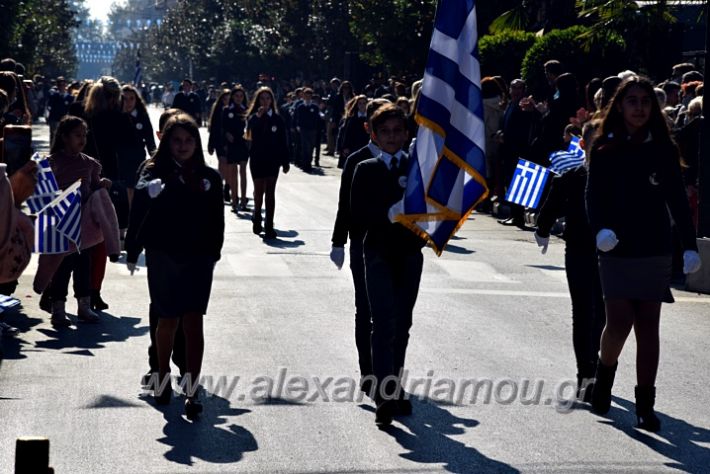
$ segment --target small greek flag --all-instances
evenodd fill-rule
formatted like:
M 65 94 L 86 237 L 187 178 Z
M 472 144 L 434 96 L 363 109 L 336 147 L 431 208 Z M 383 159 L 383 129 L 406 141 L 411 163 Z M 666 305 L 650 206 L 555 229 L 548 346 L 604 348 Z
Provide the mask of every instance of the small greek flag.
M 20 300 L 9 296 L 1 295 L 0 293 L 0 313 L 8 309 L 10 309 L 20 304 Z
M 549 176 L 549 169 L 525 160 L 520 159 L 518 163 L 506 196 L 506 201 L 526 207 L 535 209 L 538 205 L 546 182 Z
M 38 167 L 37 178 L 37 183 L 33 195 L 26 200 L 32 214 L 37 214 L 54 200 L 60 192 L 58 185 L 48 159 L 46 158 L 40 158 L 39 154 L 35 153 L 32 159 L 37 162 Z
M 81 239 L 81 194 L 79 188 L 82 182 L 78 180 L 67 189 L 38 214 L 35 224 L 35 241 L 34 252 L 48 254 L 67 253 L 70 249 L 70 242 L 74 242 L 77 248 L 80 249 Z
M 584 164 L 585 157 L 585 153 L 579 143 L 580 139 L 577 137 L 573 137 L 567 150 L 555 152 L 549 155 L 551 165 L 549 170 L 557 175 L 561 175 L 568 171 L 578 168 Z

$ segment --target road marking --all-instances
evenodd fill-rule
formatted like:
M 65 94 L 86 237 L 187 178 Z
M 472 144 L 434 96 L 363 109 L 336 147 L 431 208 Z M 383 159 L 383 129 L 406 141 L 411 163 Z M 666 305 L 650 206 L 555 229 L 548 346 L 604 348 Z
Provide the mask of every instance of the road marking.
M 435 263 L 453 278 L 459 280 L 470 282 L 483 283 L 521 283 L 496 271 L 492 265 L 483 262 L 442 259 L 435 261 Z
M 489 289 L 446 288 L 421 288 L 421 291 L 426 293 L 460 295 L 476 295 L 497 296 L 530 297 L 562 298 L 569 299 L 570 297 L 568 292 L 554 292 L 532 291 L 503 290 Z M 674 298 L 676 302 L 683 303 L 710 304 L 710 297 L 702 296 L 678 296 L 674 293 Z
M 293 277 L 292 271 L 280 255 L 251 256 L 237 255 L 228 255 L 227 259 L 235 276 L 256 277 Z

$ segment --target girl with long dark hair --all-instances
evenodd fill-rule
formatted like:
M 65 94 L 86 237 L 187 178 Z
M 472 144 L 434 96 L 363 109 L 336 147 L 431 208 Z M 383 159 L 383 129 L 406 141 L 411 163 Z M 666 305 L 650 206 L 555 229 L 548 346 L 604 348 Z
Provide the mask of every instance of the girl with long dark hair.
M 186 372 L 184 376 L 187 398 L 185 407 L 188 417 L 193 418 L 203 409 L 198 400 L 197 384 L 199 380 L 204 349 L 203 317 L 206 313 L 211 291 L 214 266 L 221 256 L 224 234 L 224 216 L 221 178 L 217 172 L 205 164 L 197 122 L 184 112 L 169 119 L 165 126 L 158 150 L 145 166 L 138 182 L 126 242 L 128 269 L 133 274 L 139 254 L 145 247 L 151 308 L 159 318 L 156 333 L 156 340 L 159 368 L 158 381 L 154 380 L 156 403 L 168 404 L 173 396 L 170 381 L 170 360 L 178 323 L 182 319 L 186 348 Z
M 637 385 L 635 389 L 638 427 L 657 432 L 661 424 L 654 412 L 655 388 L 659 357 L 659 325 L 662 302 L 674 302 L 669 287 L 672 270 L 671 216 L 678 229 L 684 249 L 684 274 L 693 273 L 699 269 L 700 263 L 691 216 L 682 178 L 679 151 L 671 137 L 651 82 L 633 75 L 620 85 L 608 106 L 590 155 L 586 200 L 589 218 L 599 252 L 599 268 L 606 313 L 606 324 L 602 334 L 592 397 L 592 408 L 595 413 L 606 414 L 610 408 L 612 388 L 619 357 L 630 332 L 634 329 L 637 344 L 636 365 Z

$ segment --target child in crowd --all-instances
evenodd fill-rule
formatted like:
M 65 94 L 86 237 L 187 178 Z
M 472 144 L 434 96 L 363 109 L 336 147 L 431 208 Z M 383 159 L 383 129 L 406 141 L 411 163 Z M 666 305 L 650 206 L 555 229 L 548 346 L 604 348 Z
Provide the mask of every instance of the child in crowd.
M 401 381 L 412 318 L 412 312 L 417 298 L 423 262 L 421 250 L 425 243 L 423 239 L 399 223 L 392 223 L 387 215 L 390 207 L 403 198 L 406 187 L 407 163 L 408 158 L 403 149 L 408 138 L 406 117 L 403 111 L 393 104 L 380 107 L 369 120 L 373 139 L 381 149 L 379 156 L 358 164 L 352 181 L 351 200 L 353 227 L 357 227 L 364 236 L 363 247 L 366 285 L 372 320 L 371 344 L 373 372 L 376 380 L 376 424 L 381 427 L 391 424 L 393 416 L 411 414 L 411 403 L 402 392 Z
M 274 228 L 275 198 L 275 190 L 280 168 L 287 174 L 290 168 L 286 124 L 277 111 L 273 93 L 269 87 L 262 87 L 257 92 L 248 113 L 248 136 L 251 141 L 250 156 L 250 169 L 254 185 L 254 209 L 252 219 L 254 233 L 258 235 L 264 230 L 266 239 L 275 239 L 277 234 Z M 261 207 L 264 200 L 266 211 L 265 229 L 262 229 Z
M 80 188 L 82 204 L 86 203 L 90 194 L 101 187 L 110 188 L 111 183 L 108 179 L 100 177 L 102 168 L 98 161 L 82 153 L 87 142 L 87 125 L 83 119 L 73 116 L 65 116 L 58 124 L 50 152 L 49 161 L 59 187 L 65 189 L 78 180 L 83 181 Z M 91 258 L 94 247 L 65 256 L 60 266 L 54 274 L 49 288 L 45 290 L 49 295 L 51 302 L 51 321 L 54 326 L 61 327 L 69 326 L 71 322 L 65 313 L 65 305 L 68 289 L 69 279 L 73 274 L 73 285 L 78 304 L 77 316 L 80 321 L 89 322 L 99 322 L 99 316 L 91 309 L 90 286 Z
M 167 120 L 157 152 L 143 168 L 134 201 L 134 209 L 126 240 L 128 271 L 134 272 L 139 253 L 145 248 L 151 306 L 158 317 L 156 336 L 159 372 L 154 391 L 157 404 L 168 404 L 173 396 L 170 381 L 170 361 L 176 332 L 181 319 L 186 343 L 186 413 L 190 419 L 203 410 L 198 400 L 197 385 L 200 374 L 204 349 L 203 317 L 207 310 L 211 290 L 214 265 L 220 259 L 224 236 L 223 190 L 220 175 L 205 163 L 197 124 L 188 114 L 180 113 Z

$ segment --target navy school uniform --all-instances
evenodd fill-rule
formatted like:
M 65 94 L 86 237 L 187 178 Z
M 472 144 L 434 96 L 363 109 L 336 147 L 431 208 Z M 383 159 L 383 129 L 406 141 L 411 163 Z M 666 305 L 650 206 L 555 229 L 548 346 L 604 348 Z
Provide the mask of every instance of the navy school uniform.
M 146 157 L 146 149 L 150 155 L 155 151 L 156 147 L 153 130 L 148 114 L 140 112 L 137 108 L 131 113 L 126 115 L 128 120 L 127 129 L 128 134 L 122 141 L 118 148 L 118 177 L 128 188 L 134 188 L 137 181 L 138 169 Z
M 249 152 L 250 162 L 250 171 L 253 178 L 258 179 L 278 176 L 280 168 L 288 163 L 289 155 L 286 128 L 284 120 L 277 114 L 270 110 L 260 118 L 255 113 L 248 119 L 248 128 L 251 138 L 251 146 Z
M 315 159 L 318 165 L 320 152 L 319 147 L 319 133 L 321 126 L 321 122 L 320 111 L 317 104 L 311 101 L 308 105 L 305 101 L 295 107 L 294 120 L 295 124 L 300 130 L 302 156 L 302 163 L 305 167 L 309 167 L 315 151 Z
M 357 165 L 352 183 L 351 196 L 351 207 L 353 226 L 364 233 L 363 250 L 365 269 L 365 278 L 372 319 L 371 347 L 373 372 L 379 383 L 388 377 L 398 377 L 404 366 L 406 351 L 412 319 L 412 312 L 417 298 L 423 262 L 421 249 L 424 245 L 424 240 L 400 224 L 390 222 L 388 215 L 389 208 L 403 197 L 406 184 L 406 154 L 401 151 L 394 158 L 403 163 L 395 164 L 392 156 L 383 153 L 377 158 L 366 160 Z M 399 390 L 399 381 L 377 390 L 380 398 L 382 390 L 387 397 L 397 397 Z
M 234 164 L 247 161 L 249 156 L 248 148 L 244 135 L 246 127 L 246 108 L 240 105 L 231 104 L 222 111 L 222 128 L 224 136 L 222 142 L 226 148 L 227 152 L 227 163 Z M 230 133 L 233 137 L 234 141 L 230 143 L 226 137 L 226 133 Z
M 365 265 L 363 251 L 364 230 L 354 225 L 351 212 L 351 189 L 353 178 L 357 165 L 364 161 L 380 155 L 381 151 L 372 143 L 351 154 L 346 161 L 342 172 L 337 213 L 332 238 L 332 246 L 337 247 L 344 247 L 350 237 L 349 257 L 355 293 L 355 339 L 359 362 L 360 372 L 363 377 L 372 374 L 372 363 L 370 337 L 372 328 L 370 307 L 368 299 L 365 277 Z

